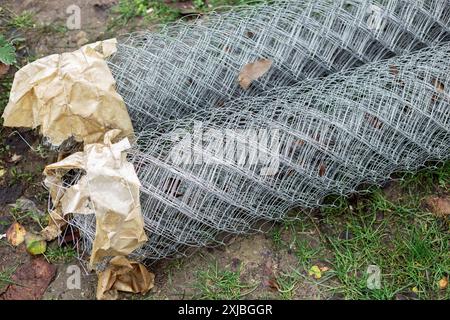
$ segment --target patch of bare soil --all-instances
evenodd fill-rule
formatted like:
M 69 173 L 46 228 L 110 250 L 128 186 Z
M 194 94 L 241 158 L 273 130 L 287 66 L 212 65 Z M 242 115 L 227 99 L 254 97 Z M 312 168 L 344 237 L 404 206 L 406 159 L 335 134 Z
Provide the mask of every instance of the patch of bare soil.
M 110 9 L 119 1 L 115 0 L 43 0 L 39 1 L 31 0 L 7 0 L 2 2 L 2 6 L 10 11 L 14 14 L 18 15 L 28 12 L 32 15 L 35 27 L 25 31 L 21 29 L 15 31 L 24 37 L 32 50 L 30 53 L 38 57 L 50 54 L 68 51 L 75 49 L 87 43 L 104 39 L 113 36 L 109 29 L 110 22 L 113 17 Z M 71 30 L 74 21 L 73 18 L 79 8 L 80 28 Z
M 267 236 L 259 234 L 245 238 L 234 238 L 229 246 L 212 249 L 203 249 L 198 251 L 191 257 L 180 262 L 164 261 L 152 267 L 156 275 L 156 286 L 148 296 L 155 299 L 170 299 L 192 298 L 198 293 L 194 287 L 197 280 L 196 271 L 205 269 L 214 260 L 220 268 L 229 268 L 234 271 L 239 269 L 242 283 L 251 284 L 253 289 L 243 298 L 277 298 L 277 292 L 271 286 L 272 279 L 284 272 L 289 272 L 296 260 L 292 253 L 278 252 L 273 248 L 273 244 Z M 37 27 L 12 30 L 14 34 L 25 38 L 26 49 L 20 52 L 24 58 L 31 55 L 38 57 L 75 49 L 86 43 L 103 39 L 130 31 L 125 27 L 112 33 L 109 27 L 113 15 L 110 8 L 118 2 L 114 0 L 54 0 L 32 1 L 5 0 L 1 6 L 7 8 L 12 16 L 30 12 Z M 56 153 L 39 154 L 37 151 L 42 141 L 34 131 L 22 131 L 18 133 L 14 130 L 4 129 L 2 132 L 4 151 L 0 156 L 5 172 L 0 184 L 0 226 L 2 234 L 14 220 L 11 214 L 12 205 L 22 196 L 33 201 L 39 209 L 46 212 L 47 196 L 45 189 L 41 187 L 43 166 L 56 160 Z M 43 299 L 95 299 L 96 275 L 88 272 L 75 260 L 68 263 L 56 265 L 56 275 L 45 292 Z M 28 255 L 23 245 L 15 248 L 2 241 L 0 245 L 0 272 L 9 268 L 16 268 L 28 264 L 32 258 Z M 74 3 L 80 8 L 81 30 L 66 30 L 66 23 L 73 11 L 69 11 Z M 295 290 L 295 298 L 313 298 L 317 296 L 318 289 L 313 285 L 303 283 Z M 79 272 L 80 278 L 79 287 L 72 285 L 74 272 Z M 21 221 L 26 228 L 38 228 L 32 220 Z M 183 11 L 185 4 L 181 4 L 177 8 Z M 16 177 L 12 176 L 11 171 L 16 172 Z M 13 70 L 9 70 L 12 77 Z
M 97 277 L 94 273 L 90 273 L 84 269 L 84 266 L 79 263 L 74 261 L 73 263 L 65 264 L 58 264 L 57 269 L 56 276 L 53 282 L 50 284 L 43 297 L 46 300 L 95 300 L 95 293 Z
M 293 252 L 275 249 L 273 242 L 267 234 L 257 234 L 245 237 L 236 237 L 228 245 L 215 248 L 201 249 L 190 257 L 177 260 L 167 260 L 156 265 L 154 271 L 156 275 L 155 287 L 147 297 L 154 299 L 186 299 L 199 297 L 199 292 L 196 286 L 198 280 L 197 272 L 216 266 L 218 270 L 228 270 L 234 272 L 239 272 L 241 284 L 247 287 L 242 291 L 244 299 L 280 299 L 279 288 L 274 288 L 275 279 L 285 274 L 292 274 L 298 262 Z M 299 280 L 292 290 L 292 299 L 306 299 L 331 298 L 329 294 L 322 293 L 319 287 L 313 281 Z

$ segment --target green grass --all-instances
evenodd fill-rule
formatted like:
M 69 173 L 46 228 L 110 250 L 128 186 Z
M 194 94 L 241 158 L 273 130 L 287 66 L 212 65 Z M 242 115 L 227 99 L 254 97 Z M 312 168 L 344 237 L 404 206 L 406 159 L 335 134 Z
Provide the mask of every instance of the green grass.
M 59 23 L 54 23 L 50 24 L 43 24 L 39 26 L 39 31 L 44 34 L 54 33 L 65 34 L 69 32 L 69 30 L 67 26 L 63 24 Z
M 48 215 L 41 215 L 40 213 L 32 211 L 33 210 L 23 210 L 17 202 L 10 210 L 10 212 L 15 221 L 22 223 L 27 220 L 30 220 L 38 224 L 41 228 L 42 229 L 46 226 L 48 225 L 49 220 Z
M 296 273 L 288 274 L 283 273 L 275 279 L 278 285 L 278 294 L 282 300 L 291 300 L 295 294 L 295 290 L 297 286 L 299 280 L 299 276 Z
M 10 173 L 11 173 L 11 177 L 9 183 L 10 187 L 11 186 L 20 182 L 27 183 L 28 183 L 32 182 L 33 178 L 33 177 L 32 173 L 28 172 L 22 172 L 22 170 L 15 168 L 17 167 L 12 167 Z
M 14 28 L 19 29 L 26 29 L 33 28 L 35 24 L 34 19 L 34 17 L 32 13 L 27 11 L 25 11 L 18 15 L 14 15 L 9 22 L 9 25 Z
M 172 22 L 182 17 L 182 12 L 175 7 L 161 0 L 120 0 L 117 6 L 113 7 L 113 12 L 117 14 L 118 16 L 116 23 L 120 25 L 125 25 L 133 19 L 141 17 L 152 23 L 159 23 L 164 24 Z M 260 0 L 214 0 L 206 2 L 205 0 L 193 0 L 193 13 L 203 14 L 219 8 L 225 6 L 250 5 L 265 2 Z
M 268 1 L 258 0 L 209 0 L 208 3 L 212 8 L 223 6 L 230 6 L 249 5 L 253 5 L 255 4 L 267 2 Z
M 72 247 L 68 246 L 61 247 L 57 246 L 55 247 L 49 246 L 44 254 L 47 259 L 50 263 L 68 263 L 72 261 L 76 258 L 77 254 L 76 250 Z
M 250 285 L 242 283 L 240 277 L 240 271 L 233 271 L 225 269 L 220 269 L 217 263 L 214 263 L 205 270 L 198 271 L 196 275 L 196 282 L 193 287 L 198 290 L 199 294 L 197 298 L 211 300 L 228 300 L 239 299 L 244 296 L 251 287 Z
M 160 0 L 155 1 L 149 0 L 120 0 L 119 3 L 113 10 L 114 13 L 118 14 L 119 18 L 118 21 L 119 25 L 123 25 L 128 23 L 132 19 L 140 17 L 144 17 L 148 20 L 152 22 L 162 23 L 166 23 L 174 21 L 181 17 L 179 10 L 173 8 Z
M 367 193 L 352 200 L 337 196 L 332 196 L 325 200 L 328 205 L 321 209 L 322 217 L 320 221 L 315 218 L 316 224 L 326 224 L 333 231 L 326 234 L 316 231 L 319 245 L 312 245 L 310 239 L 299 234 L 299 229 L 303 231 L 312 230 L 310 217 L 302 216 L 293 229 L 276 228 L 272 235 L 272 239 L 277 248 L 286 248 L 286 244 L 281 238 L 290 238 L 295 240 L 295 254 L 299 264 L 293 269 L 301 278 L 318 284 L 325 291 L 349 299 L 394 299 L 401 295 L 409 298 L 428 299 L 450 299 L 450 289 L 440 289 L 438 285 L 439 280 L 450 275 L 450 238 L 448 218 L 439 218 L 428 212 L 424 212 L 422 204 L 424 198 L 430 194 L 448 192 L 450 173 L 450 160 L 433 168 L 424 169 L 414 174 L 407 174 L 398 182 L 401 198 L 389 198 L 381 188 L 372 187 Z M 308 269 L 318 260 L 325 261 L 330 268 L 325 277 L 317 281 L 308 275 Z M 381 287 L 370 289 L 368 285 L 368 268 L 371 264 L 381 269 Z M 284 288 L 290 288 L 299 278 L 290 276 L 277 281 Z M 281 298 L 289 299 L 293 292 L 280 294 Z M 282 237 L 281 232 L 290 233 Z
M 280 248 L 281 250 L 284 246 L 284 243 L 281 237 L 282 231 L 282 227 L 280 226 L 274 226 L 272 230 L 271 231 L 271 238 L 275 248 L 279 250 Z
M 297 239 L 296 242 L 296 249 L 295 254 L 301 266 L 306 270 L 310 266 L 313 259 L 319 256 L 320 251 L 321 253 L 321 248 L 315 248 L 307 241 L 303 239 Z
M 132 19 L 132 18 L 141 17 L 145 15 L 148 9 L 149 0 L 120 0 L 118 6 L 114 7 L 113 11 L 118 14 L 121 20 L 125 23 Z
M 49 153 L 49 149 L 46 147 L 41 143 L 33 150 L 40 156 L 40 157 L 44 159 L 48 157 Z
M 447 191 L 450 191 L 450 160 L 444 163 L 435 167 L 425 168 L 421 170 L 416 173 L 408 173 L 403 176 L 401 182 L 402 187 L 408 189 L 422 189 L 428 193 L 432 192 L 435 188 L 437 186 Z
M 4 289 L 7 286 L 14 283 L 11 278 L 17 267 L 9 267 L 11 268 L 6 268 L 1 271 L 0 272 L 0 290 Z
M 394 299 L 397 293 L 411 294 L 411 289 L 415 287 L 419 289 L 419 298 L 433 299 L 448 295 L 439 290 L 437 283 L 450 269 L 449 249 L 448 244 L 450 240 L 448 234 L 439 229 L 439 225 L 436 219 L 430 214 L 416 212 L 414 221 L 402 216 L 398 222 L 390 218 L 378 225 L 370 215 L 351 218 L 347 226 L 354 236 L 350 239 L 346 240 L 335 238 L 327 238 L 334 256 L 330 262 L 332 266 L 332 274 L 339 280 L 340 286 L 334 289 L 349 299 Z M 369 265 L 377 265 L 381 270 L 381 289 L 368 290 L 366 271 Z

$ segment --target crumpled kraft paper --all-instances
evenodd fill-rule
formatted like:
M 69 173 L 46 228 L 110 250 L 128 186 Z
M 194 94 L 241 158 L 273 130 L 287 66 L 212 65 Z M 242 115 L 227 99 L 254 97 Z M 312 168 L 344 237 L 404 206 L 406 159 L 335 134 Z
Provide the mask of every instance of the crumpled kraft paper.
M 20 69 L 15 76 L 10 95 L 10 99 L 3 114 L 4 126 L 13 127 L 28 127 L 35 128 L 40 126 L 40 131 L 52 144 L 57 146 L 72 135 L 78 142 L 90 143 L 101 142 L 104 134 L 111 129 L 120 129 L 122 137 L 128 137 L 133 135 L 133 130 L 130 118 L 122 98 L 115 90 L 115 81 L 107 64 L 104 59 L 116 52 L 116 39 L 109 39 L 84 46 L 73 52 L 51 55 L 35 61 Z
M 98 273 L 98 283 L 96 295 L 98 300 L 115 300 L 118 296 L 118 291 L 146 294 L 154 285 L 154 274 L 149 272 L 142 264 L 136 262 L 130 261 L 124 257 L 116 257 L 110 260 L 110 264 L 106 270 Z
M 112 130 L 105 134 L 103 145 L 99 143 L 85 145 L 84 150 L 71 155 L 59 162 L 46 166 L 44 172 L 46 178 L 44 182 L 48 187 L 55 207 L 52 217 L 57 217 L 56 221 L 42 231 L 43 235 L 53 235 L 59 223 L 68 214 L 96 214 L 96 232 L 90 260 L 91 267 L 102 258 L 108 256 L 126 256 L 148 240 L 144 230 L 144 223 L 140 205 L 139 194 L 140 183 L 133 166 L 126 158 L 126 150 L 131 147 L 127 137 L 114 144 L 110 141 L 119 134 L 120 130 Z M 62 176 L 70 169 L 79 169 L 84 170 L 85 174 L 81 176 L 77 183 L 66 189 L 62 187 Z

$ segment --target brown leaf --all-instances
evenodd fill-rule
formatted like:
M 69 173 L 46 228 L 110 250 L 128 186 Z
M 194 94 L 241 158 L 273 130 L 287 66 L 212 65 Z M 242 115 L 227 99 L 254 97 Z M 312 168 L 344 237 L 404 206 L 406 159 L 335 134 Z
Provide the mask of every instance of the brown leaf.
M 8 73 L 10 66 L 6 64 L 0 62 L 0 77 L 1 77 Z
M 399 71 L 397 66 L 393 65 L 390 65 L 389 68 L 391 74 L 395 76 L 398 75 Z
M 15 222 L 10 226 L 6 232 L 6 238 L 9 243 L 14 246 L 17 246 L 24 242 L 26 233 L 26 229 L 21 225 L 17 222 Z
M 154 274 L 149 272 L 142 264 L 132 261 L 130 261 L 126 258 L 122 256 L 118 256 L 111 259 L 109 267 L 104 271 L 98 273 L 97 299 L 102 300 L 114 300 L 118 298 L 118 291 L 146 294 L 154 285 Z
M 21 160 L 22 159 L 22 155 L 19 155 L 14 153 L 10 158 L 6 160 L 9 163 L 15 163 Z
M 276 291 L 281 291 L 280 286 L 275 278 L 272 278 L 266 281 L 267 288 L 268 286 L 271 290 Z
M 431 98 L 431 100 L 434 104 L 438 99 L 438 95 L 435 93 L 434 92 Z
M 9 285 L 4 293 L 0 296 L 0 300 L 37 300 L 41 299 L 46 289 L 53 279 L 56 273 L 56 267 L 50 264 L 42 258 L 37 258 L 28 263 L 23 265 L 18 268 L 11 278 L 13 284 Z
M 439 93 L 443 93 L 445 87 L 443 83 L 436 79 L 434 79 L 433 78 L 432 83 L 435 87 Z
M 255 34 L 251 31 L 246 31 L 245 33 L 246 37 L 251 38 L 253 38 Z
M 366 120 L 368 121 L 369 125 L 375 128 L 376 129 L 381 129 L 383 125 L 382 121 L 375 116 L 371 115 L 366 113 L 365 116 Z
M 425 203 L 431 210 L 436 216 L 442 217 L 449 216 L 450 214 L 450 199 L 446 197 L 443 197 L 431 196 L 425 199 Z
M 443 277 L 443 278 L 439 280 L 438 284 L 440 289 L 443 290 L 445 290 L 448 286 L 448 279 L 447 277 Z
M 238 79 L 240 85 L 244 90 L 248 89 L 253 81 L 258 79 L 266 73 L 271 67 L 273 62 L 268 59 L 260 59 L 254 62 L 246 64 L 241 70 Z
M 321 163 L 319 167 L 319 175 L 320 177 L 324 176 L 326 172 L 326 168 L 325 164 Z
M 47 246 L 46 242 L 42 236 L 31 233 L 27 233 L 25 237 L 25 243 L 28 254 L 35 255 L 43 254 L 46 250 Z
M 232 50 L 233 49 L 229 46 L 224 46 L 223 50 L 226 52 L 230 53 Z
M 223 100 L 219 100 L 218 102 L 217 100 L 216 106 L 219 108 L 223 107 L 225 105 L 225 101 Z

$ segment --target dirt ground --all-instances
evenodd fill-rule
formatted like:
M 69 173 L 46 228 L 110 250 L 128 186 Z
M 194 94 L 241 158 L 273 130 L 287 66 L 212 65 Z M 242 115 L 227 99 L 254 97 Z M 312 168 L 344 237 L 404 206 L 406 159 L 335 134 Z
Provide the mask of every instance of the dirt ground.
M 273 298 L 277 295 L 268 283 L 276 272 L 288 271 L 295 258 L 292 254 L 276 252 L 269 235 L 259 234 L 247 237 L 236 237 L 228 247 L 200 250 L 189 259 L 183 259 L 172 261 L 164 261 L 151 267 L 156 276 L 156 284 L 149 298 L 176 299 L 193 297 L 196 293 L 192 285 L 195 281 L 195 271 L 202 269 L 214 260 L 220 266 L 230 266 L 232 270 L 243 269 L 240 273 L 241 280 L 252 287 L 246 298 Z M 32 12 L 35 23 L 41 27 L 15 31 L 25 38 L 22 55 L 38 58 L 49 54 L 62 52 L 77 48 L 81 45 L 98 40 L 129 31 L 126 25 L 112 31 L 107 28 L 114 16 L 109 10 L 118 2 L 114 0 L 55 0 L 35 1 L 31 0 L 19 1 L 7 1 L 1 6 L 15 13 Z M 30 144 L 35 150 L 43 141 L 32 131 L 25 131 L 15 134 L 13 130 L 2 129 L 3 146 L 11 146 L 2 161 L 9 167 L 15 166 L 20 172 L 32 173 L 30 181 L 20 182 L 11 186 L 6 183 L 12 179 L 5 175 L 0 192 L 2 228 L 0 233 L 4 233 L 7 227 L 14 220 L 10 213 L 10 208 L 20 196 L 32 200 L 44 212 L 47 205 L 47 193 L 41 184 L 43 167 L 56 159 L 56 155 L 50 151 L 42 157 L 36 154 L 26 143 Z M 67 290 L 67 280 L 70 275 L 66 271 L 68 266 L 78 262 L 75 259 L 67 263 L 58 263 L 57 275 L 45 293 L 44 299 L 95 299 L 96 275 L 82 270 L 81 290 Z M 2 243 L 0 250 L 1 267 L 5 268 L 26 262 L 30 259 L 23 246 L 15 248 Z M 65 30 L 59 33 L 56 27 L 63 27 L 68 17 L 66 9 L 75 2 L 81 9 L 81 30 Z M 321 294 L 316 285 L 305 283 L 298 285 L 295 295 L 296 298 L 320 298 Z M 14 163 L 9 163 L 7 157 L 16 154 L 20 156 L 20 160 Z M 26 228 L 35 226 L 31 220 L 23 223 Z
M 321 244 L 319 240 L 330 236 L 347 241 L 353 237 L 344 226 L 349 222 L 340 216 L 331 222 L 318 211 L 305 222 L 280 224 L 266 233 L 232 238 L 226 246 L 198 250 L 188 258 L 162 261 L 149 267 L 156 276 L 154 288 L 145 296 L 123 294 L 120 298 L 129 299 L 237 298 L 246 299 L 337 299 L 351 296 L 351 292 L 343 295 L 339 290 L 327 290 L 345 286 L 344 276 L 327 277 L 327 269 L 337 268 L 329 262 L 335 254 Z M 9 36 L 22 39 L 17 49 L 20 65 L 36 58 L 77 48 L 81 45 L 138 29 L 151 28 L 152 24 L 137 17 L 127 24 L 114 25 L 118 15 L 111 12 L 118 0 L 4 0 L 1 5 L 3 12 L 0 21 Z M 46 213 L 48 203 L 48 193 L 42 185 L 42 172 L 45 165 L 55 161 L 57 155 L 46 147 L 35 131 L 3 128 L 1 132 L 0 165 L 3 174 L 0 181 L 0 234 L 4 233 L 10 224 L 19 218 L 21 223 L 27 228 L 39 230 L 35 220 Z M 62 258 L 57 255 L 51 262 L 57 266 L 57 274 L 44 294 L 43 299 L 95 299 L 96 275 L 87 272 L 74 255 Z M 15 248 L 2 239 L 0 245 L 0 272 L 23 264 L 31 259 L 22 246 Z M 69 15 L 65 10 L 75 3 L 81 10 L 81 30 L 67 30 L 65 25 Z M 23 218 L 13 214 L 17 199 L 27 199 L 34 203 L 36 215 Z M 25 12 L 31 13 L 34 25 L 21 28 L 17 26 L 6 26 L 12 15 L 19 15 Z M 385 186 L 381 191 L 386 198 L 396 201 L 404 195 L 398 181 Z M 67 283 L 71 273 L 67 270 L 74 265 L 79 265 L 81 272 L 81 289 L 69 289 Z M 386 295 L 393 298 L 418 297 L 417 291 L 406 289 L 407 293 L 394 291 Z M 430 192 L 448 199 L 448 181 L 444 181 L 444 187 L 437 187 Z M 308 271 L 312 265 L 323 269 L 324 276 L 316 280 Z M 436 271 L 436 277 L 448 276 L 448 262 L 443 262 L 443 270 Z M 191 1 L 176 4 L 188 13 L 193 7 Z M 298 243 L 305 243 L 312 256 L 305 257 L 303 252 Z M 394 215 L 390 210 L 379 210 L 377 214 Z M 448 233 L 448 220 L 444 220 L 442 229 Z M 64 246 L 73 246 L 74 239 L 68 239 Z M 7 77 L 12 78 L 16 68 L 11 68 Z M 386 217 L 373 218 L 380 223 Z M 346 210 L 353 210 L 351 205 L 347 205 Z M 6 288 L 0 285 L 0 293 Z M 448 297 L 448 291 L 442 296 Z

